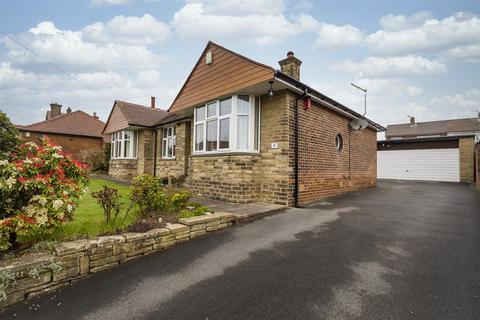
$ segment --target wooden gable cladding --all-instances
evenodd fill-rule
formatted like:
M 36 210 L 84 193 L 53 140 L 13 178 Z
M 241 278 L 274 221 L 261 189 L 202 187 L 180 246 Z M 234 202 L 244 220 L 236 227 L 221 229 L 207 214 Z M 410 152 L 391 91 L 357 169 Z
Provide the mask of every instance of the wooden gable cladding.
M 126 128 L 130 125 L 129 124 L 127 120 L 121 111 L 119 107 L 115 104 L 113 108 L 105 126 L 104 133 L 105 134 L 109 134 Z
M 250 86 L 273 79 L 274 75 L 274 69 L 268 66 L 258 63 L 213 43 L 209 42 L 203 53 L 169 109 L 170 112 L 174 112 L 203 103 L 223 95 L 229 94 Z M 206 64 L 206 53 L 212 51 L 212 64 Z

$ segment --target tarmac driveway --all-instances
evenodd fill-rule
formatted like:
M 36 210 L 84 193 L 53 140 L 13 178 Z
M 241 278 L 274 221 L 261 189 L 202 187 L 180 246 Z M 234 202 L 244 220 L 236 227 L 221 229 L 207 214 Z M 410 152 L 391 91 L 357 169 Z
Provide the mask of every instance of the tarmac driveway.
M 348 194 L 317 203 L 306 209 L 290 209 L 248 224 L 236 226 L 120 266 L 112 270 L 100 273 L 51 294 L 9 307 L 0 313 L 0 319 L 210 319 L 480 319 L 480 193 L 468 185 L 441 183 L 400 182 L 379 182 L 378 187 Z

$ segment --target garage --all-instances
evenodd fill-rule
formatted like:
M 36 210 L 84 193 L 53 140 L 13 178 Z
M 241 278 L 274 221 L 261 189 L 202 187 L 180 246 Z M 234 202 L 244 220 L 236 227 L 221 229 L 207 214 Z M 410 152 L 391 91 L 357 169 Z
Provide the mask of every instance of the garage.
M 378 141 L 377 146 L 377 175 L 378 179 L 394 179 L 428 181 L 463 182 L 471 182 L 475 179 L 473 171 L 474 156 L 470 146 L 473 146 L 473 137 L 470 136 L 466 137 L 446 136 L 442 137 L 423 139 L 393 140 Z
M 377 155 L 377 175 L 379 179 L 395 179 L 414 180 L 441 181 L 460 182 L 459 148 L 452 148 L 450 149 L 429 149 L 407 150 L 401 150 L 379 151 Z

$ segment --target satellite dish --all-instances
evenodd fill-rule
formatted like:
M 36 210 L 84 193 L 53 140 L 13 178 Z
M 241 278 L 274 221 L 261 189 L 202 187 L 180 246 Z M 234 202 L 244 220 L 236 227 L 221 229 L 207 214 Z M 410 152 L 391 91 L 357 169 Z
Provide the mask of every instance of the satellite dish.
M 368 122 L 364 119 L 355 119 L 351 121 L 350 125 L 353 130 L 360 130 L 364 129 L 368 126 Z

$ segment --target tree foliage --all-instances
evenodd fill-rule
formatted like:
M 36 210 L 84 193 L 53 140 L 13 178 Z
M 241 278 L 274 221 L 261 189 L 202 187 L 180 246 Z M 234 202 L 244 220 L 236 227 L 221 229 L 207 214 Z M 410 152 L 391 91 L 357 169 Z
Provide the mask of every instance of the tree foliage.
M 19 133 L 8 117 L 4 112 L 0 111 L 0 159 L 5 159 L 11 151 L 15 149 L 15 148 L 19 143 L 19 138 L 18 140 Z

